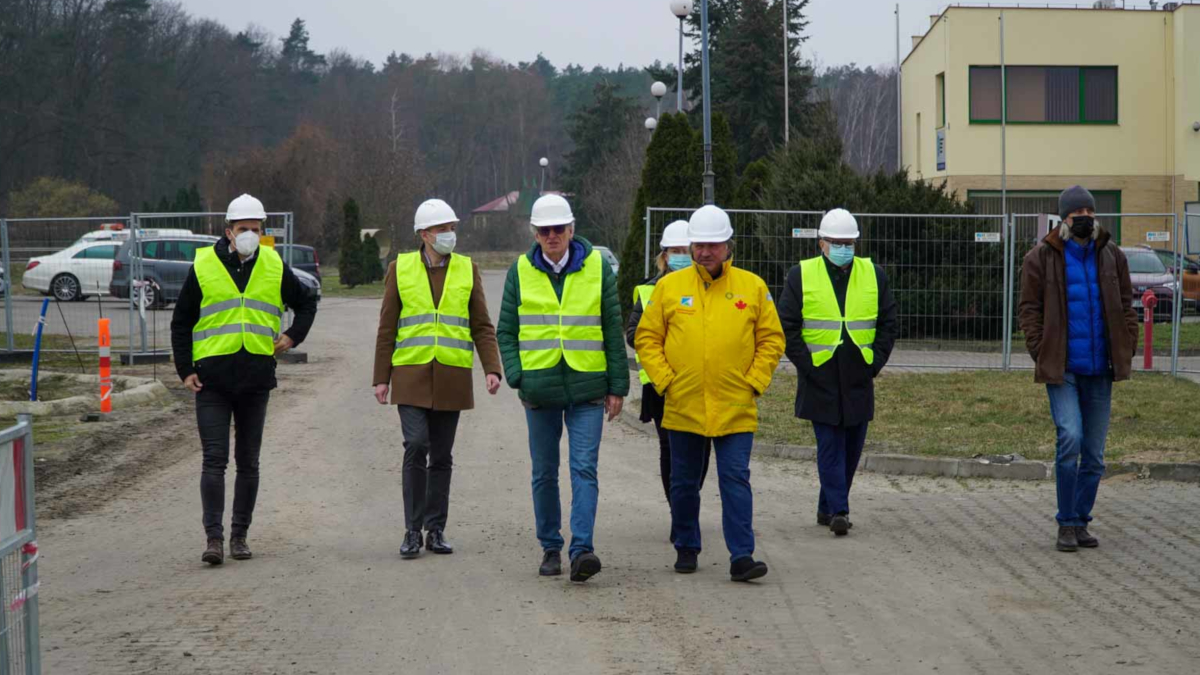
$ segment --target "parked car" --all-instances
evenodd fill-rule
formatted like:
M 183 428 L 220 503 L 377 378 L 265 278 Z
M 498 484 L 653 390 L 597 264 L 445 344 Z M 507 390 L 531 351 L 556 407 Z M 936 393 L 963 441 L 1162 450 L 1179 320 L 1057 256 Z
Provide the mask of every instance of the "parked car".
M 0 295 L 4 295 L 7 294 L 8 285 L 8 281 L 3 266 L 0 266 Z
M 315 249 L 311 246 L 295 244 L 279 244 L 274 247 L 278 254 L 295 269 L 302 270 L 310 274 L 320 281 L 321 277 L 319 257 Z M 288 260 L 289 248 L 291 253 L 291 261 Z
M 620 264 L 618 259 L 610 249 L 604 246 L 594 246 L 594 250 L 598 251 L 606 262 L 610 265 L 614 273 L 618 273 Z
M 1173 315 L 1172 308 L 1174 292 L 1176 285 L 1173 275 L 1168 271 L 1166 266 L 1154 252 L 1140 247 L 1121 247 L 1128 261 L 1133 289 L 1133 308 L 1142 316 L 1142 296 L 1148 290 L 1152 291 L 1157 298 L 1157 304 L 1154 311 L 1156 321 L 1170 321 Z
M 298 280 L 311 291 L 314 292 L 319 302 L 322 296 L 322 291 L 321 282 L 319 278 L 301 269 L 293 267 L 293 272 Z
M 1183 268 L 1182 275 L 1184 306 L 1195 309 L 1200 302 L 1200 259 L 1196 256 L 1191 256 L 1180 254 L 1178 260 L 1178 266 Z M 1171 251 L 1152 248 L 1146 245 L 1138 247 L 1153 252 L 1161 260 L 1170 274 L 1175 275 L 1177 267 L 1175 254 Z
M 144 304 L 151 308 L 162 308 L 177 300 L 199 249 L 212 246 L 219 238 L 211 236 L 190 234 L 139 239 L 138 243 L 141 249 L 143 280 L 149 283 L 140 290 Z M 130 298 L 130 278 L 133 241 L 126 241 L 121 246 L 112 262 L 112 279 L 110 289 L 113 296 L 120 298 Z
M 111 242 L 123 242 L 130 238 L 130 231 L 125 229 L 103 229 L 84 234 L 75 244 L 106 241 Z M 189 230 L 185 229 L 159 228 L 138 229 L 138 239 L 145 239 L 163 236 L 186 236 L 194 234 Z
M 108 240 L 76 244 L 50 255 L 30 258 L 21 283 L 24 288 L 52 296 L 63 302 L 82 300 L 90 296 L 108 294 L 113 270 L 113 261 L 120 244 Z

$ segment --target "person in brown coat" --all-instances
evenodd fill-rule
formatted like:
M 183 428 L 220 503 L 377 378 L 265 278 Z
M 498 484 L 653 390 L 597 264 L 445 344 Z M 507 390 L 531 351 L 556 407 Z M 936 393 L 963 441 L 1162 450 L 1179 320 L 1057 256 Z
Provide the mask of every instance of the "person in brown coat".
M 1109 424 L 1113 381 L 1128 380 L 1137 343 L 1138 321 L 1132 306 L 1132 286 L 1127 259 L 1108 233 L 1095 223 L 1095 200 L 1087 189 L 1077 186 L 1062 192 L 1058 202 L 1063 225 L 1051 231 L 1023 260 L 1018 321 L 1025 335 L 1028 350 L 1035 363 L 1035 382 L 1046 384 L 1057 435 L 1056 459 L 1058 550 L 1069 552 L 1098 546 L 1098 540 L 1087 531 L 1104 467 L 1103 456 Z
M 378 330 L 373 379 L 375 398 L 381 405 L 392 404 L 398 406 L 405 448 L 401 480 L 407 531 L 399 554 L 406 559 L 418 557 L 423 545 L 435 554 L 452 554 L 454 549 L 443 537 L 448 515 L 452 465 L 452 451 L 460 412 L 474 407 L 472 368 L 473 353 L 477 352 L 486 376 L 487 391 L 494 396 L 500 387 L 502 366 L 494 327 L 490 319 L 479 268 L 466 257 L 454 253 L 457 219 L 451 207 L 441 200 L 428 200 L 417 209 L 414 228 L 423 243 L 417 251 L 401 255 L 388 268 Z

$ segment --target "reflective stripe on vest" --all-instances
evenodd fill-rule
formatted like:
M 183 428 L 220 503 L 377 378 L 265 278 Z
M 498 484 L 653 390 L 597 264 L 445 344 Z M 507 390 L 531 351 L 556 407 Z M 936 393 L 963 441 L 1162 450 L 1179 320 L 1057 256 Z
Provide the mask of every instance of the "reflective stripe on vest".
M 397 324 L 397 335 L 392 360 L 393 366 L 426 364 L 435 359 L 440 363 L 452 367 L 471 368 L 474 348 L 469 324 L 469 302 L 473 287 L 474 276 L 470 257 L 454 254 L 450 254 L 442 292 L 438 305 L 434 306 L 429 276 L 419 251 L 398 256 L 396 263 L 396 277 L 402 308 Z
M 831 360 L 836 350 L 841 344 L 843 326 L 869 366 L 873 362 L 873 350 L 878 314 L 878 287 L 873 263 L 867 258 L 854 258 L 846 297 L 846 315 L 842 316 L 823 256 L 801 261 L 803 296 L 803 337 L 812 356 L 814 366 L 818 367 Z
M 649 302 L 654 290 L 654 284 L 646 284 L 635 287 L 634 300 L 635 305 L 639 299 L 643 309 L 643 313 Z M 652 382 L 645 370 L 641 367 L 640 356 L 635 352 L 635 360 L 639 367 L 638 374 L 641 384 L 645 385 Z
M 568 366 L 579 372 L 604 372 L 607 366 L 601 315 L 603 258 L 594 250 L 585 260 L 580 271 L 566 275 L 561 303 L 555 292 L 548 275 L 534 267 L 526 255 L 518 260 L 518 282 L 521 301 L 518 308 L 519 324 L 519 352 L 522 368 L 526 370 L 538 370 L 552 368 L 565 358 Z
M 212 246 L 197 250 L 194 266 L 194 270 L 202 295 L 199 319 L 193 329 L 193 362 L 206 358 L 234 354 L 245 348 L 251 355 L 274 356 L 274 342 L 280 331 L 283 312 L 282 288 L 283 262 L 275 250 L 260 246 L 254 267 L 244 293 L 239 292 L 230 274 Z

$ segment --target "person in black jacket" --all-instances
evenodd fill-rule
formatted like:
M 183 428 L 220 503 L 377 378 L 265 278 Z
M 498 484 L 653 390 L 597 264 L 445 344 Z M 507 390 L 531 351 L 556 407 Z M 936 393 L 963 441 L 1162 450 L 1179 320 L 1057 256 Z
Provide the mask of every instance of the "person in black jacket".
M 177 300 L 171 323 L 171 339 L 177 373 L 188 389 L 196 394 L 196 413 L 203 454 L 201 497 L 207 546 L 201 560 L 216 566 L 224 561 L 223 515 L 225 500 L 225 470 L 229 461 L 231 417 L 236 428 L 235 459 L 237 468 L 229 555 L 240 560 L 252 557 L 246 541 L 259 487 L 259 456 L 270 391 L 277 386 L 275 356 L 250 353 L 244 346 L 235 353 L 193 360 L 193 334 L 200 317 L 204 294 L 193 266 Z M 261 202 L 245 194 L 232 202 L 228 211 L 226 236 L 213 245 L 213 250 L 241 294 L 245 293 L 256 265 L 263 255 L 257 244 L 266 216 Z M 314 321 L 318 299 L 295 276 L 290 267 L 284 264 L 280 290 L 283 303 L 295 312 L 292 326 L 274 338 L 275 355 L 290 349 L 304 341 Z
M 829 527 L 837 536 L 844 536 L 852 526 L 849 519 L 849 493 L 865 441 L 868 425 L 874 416 L 874 379 L 888 362 L 898 333 L 897 310 L 884 270 L 867 259 L 854 257 L 854 245 L 860 234 L 856 220 L 847 211 L 837 209 L 826 214 L 819 229 L 821 256 L 791 268 L 778 310 L 787 341 L 786 354 L 798 371 L 795 416 L 812 422 L 818 445 L 818 470 L 821 484 L 816 523 Z M 860 265 L 871 266 L 858 271 L 862 298 L 854 303 L 861 316 L 847 315 L 847 297 L 855 270 Z M 828 275 L 837 307 L 823 314 L 824 304 L 833 300 L 823 295 L 822 274 Z M 803 265 L 809 265 L 814 278 L 822 281 L 817 288 L 805 288 Z M 832 323 L 833 331 L 826 330 L 823 338 L 821 329 Z M 876 288 L 868 287 L 873 275 Z
M 644 310 L 643 297 L 648 300 L 649 294 L 659 279 L 672 272 L 688 268 L 693 264 L 690 251 L 690 241 L 687 234 L 688 222 L 681 220 L 672 223 L 665 229 L 660 243 L 661 251 L 655 259 L 657 273 L 640 284 L 635 293 L 632 310 L 626 326 L 626 342 L 632 349 L 638 325 Z M 665 399 L 644 376 L 645 371 L 639 368 L 639 377 L 643 380 L 640 417 L 642 423 L 653 422 L 659 442 L 660 456 L 660 472 L 665 495 L 670 505 L 671 465 L 671 456 L 668 431 L 662 427 Z M 708 471 L 710 453 L 705 451 L 701 479 L 701 488 Z M 669 539 L 670 543 L 675 543 L 675 533 L 673 527 Z

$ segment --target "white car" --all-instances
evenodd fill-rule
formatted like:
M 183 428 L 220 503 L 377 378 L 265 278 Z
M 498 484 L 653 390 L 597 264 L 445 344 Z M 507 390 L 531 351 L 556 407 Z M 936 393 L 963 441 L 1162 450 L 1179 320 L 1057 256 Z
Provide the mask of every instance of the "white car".
M 71 301 L 82 300 L 88 297 L 108 294 L 113 272 L 113 261 L 121 243 L 117 241 L 95 241 L 75 244 L 54 254 L 32 258 L 28 263 L 22 281 L 24 288 L 55 297 L 58 301 Z

